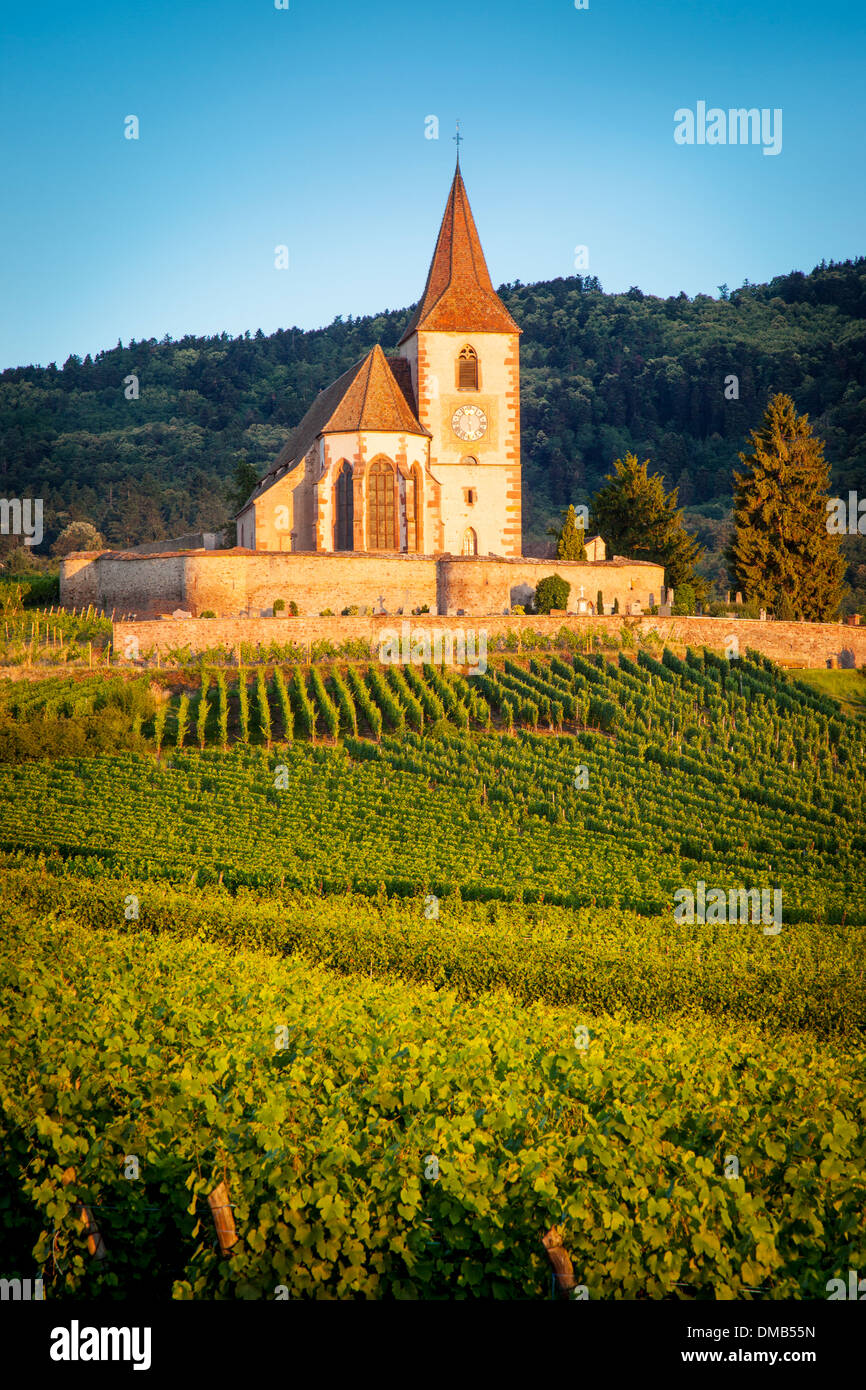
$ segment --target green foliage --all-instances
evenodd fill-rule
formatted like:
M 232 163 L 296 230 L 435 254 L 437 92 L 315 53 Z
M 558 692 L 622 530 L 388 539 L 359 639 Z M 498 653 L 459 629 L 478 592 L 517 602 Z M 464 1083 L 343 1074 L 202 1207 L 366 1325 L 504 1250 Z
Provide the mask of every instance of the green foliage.
M 683 583 L 675 590 L 672 614 L 676 616 L 685 615 L 695 614 L 697 601 L 694 588 L 691 584 Z
M 557 574 L 542 578 L 537 584 L 535 594 L 535 610 L 540 614 L 548 614 L 554 609 L 566 609 L 571 586 L 569 582 Z
M 292 743 L 294 735 L 294 715 L 291 700 L 282 670 L 278 666 L 274 671 L 274 682 L 281 714 L 283 739 L 287 742 Z
M 239 669 L 237 681 L 238 712 L 240 741 L 246 745 L 250 740 L 250 722 L 249 699 L 247 679 L 243 671 Z
M 587 556 L 584 540 L 584 527 L 583 520 L 577 525 L 575 508 L 573 504 L 569 504 L 562 520 L 561 528 L 554 527 L 548 528 L 548 534 L 557 537 L 556 550 L 556 558 L 566 560 L 585 561 Z
M 259 481 L 258 469 L 248 460 L 245 453 L 241 453 L 237 458 L 231 480 L 226 489 L 226 498 L 228 505 L 230 518 L 240 511 L 256 487 Z
M 256 703 L 259 729 L 261 737 L 269 750 L 271 745 L 272 731 L 271 713 L 264 670 L 260 667 L 256 674 Z
M 210 682 L 210 676 L 208 672 L 202 669 L 201 683 L 197 706 L 196 727 L 196 733 L 200 748 L 204 750 L 206 739 L 209 708 L 208 703 L 208 690 Z
M 624 459 L 614 459 L 612 474 L 607 475 L 606 484 L 592 499 L 592 525 L 604 538 L 610 551 L 635 559 L 654 562 L 664 567 L 666 582 L 675 588 L 682 583 L 689 583 L 702 594 L 706 595 L 706 583 L 696 574 L 696 566 L 701 557 L 701 547 L 684 528 L 682 511 L 677 508 L 677 489 L 666 492 L 662 473 L 648 474 L 649 459 L 640 464 L 634 454 L 628 453 Z
M 305 736 L 315 741 L 317 724 L 315 708 L 310 700 L 304 675 L 300 668 L 295 668 L 290 682 L 290 693 L 293 712 L 297 724 Z
M 178 750 L 182 749 L 188 732 L 189 724 L 189 696 L 184 692 L 180 698 L 177 709 L 176 722 L 176 740 L 175 745 Z
M 686 1016 L 671 1028 L 590 1015 L 585 1007 L 526 1009 L 502 995 L 464 999 L 453 990 L 362 976 L 341 978 L 311 963 L 184 936 L 158 935 L 117 924 L 101 930 L 96 952 L 92 927 L 32 910 L 2 916 L 0 975 L 9 1018 L 0 1047 L 3 1178 L 8 1270 L 43 1267 L 48 1298 L 272 1299 L 279 1284 L 295 1299 L 545 1298 L 551 1277 L 538 1235 L 554 1223 L 592 1298 L 823 1298 L 828 1275 L 863 1266 L 864 1137 L 859 1117 L 863 1046 L 816 1048 L 808 1040 Z M 221 1180 L 228 1185 L 239 1241 L 229 1259 L 215 1250 L 207 1197 Z M 112 1238 L 108 1261 L 89 1261 L 83 1224 L 74 1214 L 83 1201 Z M 419 913 L 403 926 L 420 950 L 437 935 Z M 726 1179 L 725 1156 L 733 1151 L 747 1167 L 748 1178 Z M 140 1157 L 139 1180 L 123 1177 L 129 1154 Z
M 846 564 L 839 537 L 828 532 L 826 503 L 830 474 L 821 443 L 814 435 L 806 415 L 798 415 L 792 398 L 779 392 L 769 402 L 760 429 L 751 431 L 751 454 L 739 454 L 743 469 L 735 474 L 734 531 L 728 553 L 731 582 L 747 596 L 776 611 L 776 616 L 811 621 L 828 621 L 836 615 L 844 595 L 843 580 Z
M 224 750 L 228 744 L 228 695 L 226 678 L 224 673 L 220 671 L 217 676 L 218 704 L 217 719 L 219 744 Z

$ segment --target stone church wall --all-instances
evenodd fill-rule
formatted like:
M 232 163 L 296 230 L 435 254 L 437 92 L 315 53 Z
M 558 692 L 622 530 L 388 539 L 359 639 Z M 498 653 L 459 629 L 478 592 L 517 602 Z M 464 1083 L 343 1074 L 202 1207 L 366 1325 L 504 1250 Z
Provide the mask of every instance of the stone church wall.
M 530 601 L 539 579 L 558 572 L 572 584 L 567 609 L 576 613 L 581 592 L 594 605 L 600 588 L 607 607 L 618 597 L 621 611 L 636 598 L 646 607 L 659 599 L 663 573 L 659 566 L 637 562 L 559 562 L 550 560 L 466 558 L 401 555 L 255 552 L 236 549 L 143 555 L 114 552 L 78 554 L 66 558 L 61 564 L 61 602 L 69 607 L 92 604 L 107 611 L 147 618 L 183 609 L 195 617 L 210 609 L 220 618 L 246 614 L 251 618 L 269 615 L 275 599 L 297 602 L 300 615 L 317 616 L 327 608 L 337 614 L 350 605 L 394 614 L 424 607 L 445 614 L 503 614 Z
M 557 573 L 571 585 L 566 611 L 576 614 L 581 595 L 595 607 L 598 591 L 602 591 L 606 610 L 618 598 L 621 613 L 625 613 L 627 604 L 639 599 L 644 609 L 659 601 L 664 576 L 662 567 L 644 562 L 595 562 L 540 560 L 521 558 L 492 560 L 480 558 L 446 557 L 440 561 L 438 610 L 443 613 L 505 613 L 516 605 L 525 606 L 532 601 L 538 581 Z

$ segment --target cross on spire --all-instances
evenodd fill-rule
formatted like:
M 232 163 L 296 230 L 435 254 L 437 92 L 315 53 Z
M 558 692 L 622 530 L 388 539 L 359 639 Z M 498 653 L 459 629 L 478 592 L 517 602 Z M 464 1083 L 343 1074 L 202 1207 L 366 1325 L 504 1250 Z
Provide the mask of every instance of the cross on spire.
M 456 122 L 456 133 L 454 137 L 452 137 L 457 146 L 457 163 L 459 167 L 460 144 L 462 143 L 464 137 L 461 136 L 460 131 L 460 124 L 458 119 Z

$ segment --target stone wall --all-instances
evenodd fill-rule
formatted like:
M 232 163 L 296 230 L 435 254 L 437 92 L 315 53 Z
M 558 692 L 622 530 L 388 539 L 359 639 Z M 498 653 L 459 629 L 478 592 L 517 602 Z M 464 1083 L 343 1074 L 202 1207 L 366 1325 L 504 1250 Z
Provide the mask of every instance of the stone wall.
M 749 647 L 783 663 L 815 668 L 825 666 L 831 657 L 844 667 L 866 667 L 866 628 L 835 624 L 781 623 L 726 618 L 593 617 L 488 616 L 481 619 L 426 616 L 406 619 L 382 616 L 364 618 L 190 619 L 114 623 L 114 651 L 120 658 L 127 649 L 127 638 L 134 638 L 142 654 L 154 648 L 162 654 L 187 645 L 197 652 L 223 645 L 236 652 L 241 642 L 264 645 L 329 641 L 336 647 L 349 640 L 363 639 L 375 646 L 388 635 L 402 636 L 405 622 L 408 635 L 463 630 L 466 635 L 485 633 L 490 650 L 496 637 L 509 632 L 534 631 L 554 634 L 563 626 L 579 635 L 604 629 L 618 635 L 625 628 L 644 635 L 655 631 L 667 644 L 722 649 L 736 636 L 741 654 Z
M 296 602 L 301 616 L 317 616 L 329 607 L 337 614 L 350 605 L 395 614 L 423 607 L 445 614 L 502 614 L 531 600 L 538 580 L 559 572 L 572 585 L 567 609 L 576 613 L 581 596 L 594 605 L 600 589 L 607 608 L 618 598 L 621 612 L 636 599 L 646 608 L 659 598 L 664 575 L 661 566 L 635 561 L 576 562 L 514 558 L 495 558 L 393 554 L 255 551 L 236 549 L 147 554 L 108 552 L 70 555 L 61 563 L 60 600 L 67 607 L 93 604 L 107 612 L 149 618 L 183 609 L 196 617 L 209 609 L 221 618 L 269 615 L 276 598 Z
M 526 606 L 533 599 L 537 582 L 550 575 L 559 574 L 571 585 L 567 607 L 569 613 L 577 613 L 581 597 L 595 605 L 600 590 L 606 610 L 618 599 L 621 613 L 625 613 L 627 604 L 637 600 L 646 608 L 659 601 L 664 575 L 662 566 L 640 561 L 567 561 L 524 558 L 495 559 L 448 557 L 439 561 L 438 610 L 448 614 L 504 614 L 516 605 Z

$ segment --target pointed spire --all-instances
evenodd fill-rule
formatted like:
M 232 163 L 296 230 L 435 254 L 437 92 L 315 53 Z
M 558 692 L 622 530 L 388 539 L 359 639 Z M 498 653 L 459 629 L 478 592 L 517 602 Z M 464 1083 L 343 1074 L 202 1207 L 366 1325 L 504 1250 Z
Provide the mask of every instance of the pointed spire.
M 520 330 L 493 288 L 460 169 L 458 144 L 458 161 L 423 295 L 400 341 L 405 342 L 418 328 L 435 331 L 519 333 Z

